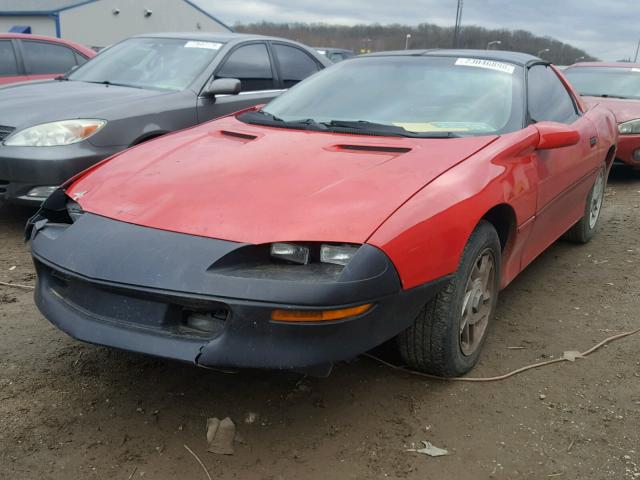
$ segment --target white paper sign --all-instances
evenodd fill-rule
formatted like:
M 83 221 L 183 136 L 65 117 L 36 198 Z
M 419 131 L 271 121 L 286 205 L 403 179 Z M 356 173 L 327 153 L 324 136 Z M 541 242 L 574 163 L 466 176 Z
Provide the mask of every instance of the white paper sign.
M 513 74 L 515 70 L 515 66 L 506 63 L 490 60 L 483 59 L 465 58 L 458 58 L 454 64 L 458 66 L 462 66 L 482 68 L 494 70 L 509 74 Z
M 215 42 L 197 41 L 188 41 L 184 46 L 184 48 L 198 48 L 202 49 L 219 50 L 223 44 Z

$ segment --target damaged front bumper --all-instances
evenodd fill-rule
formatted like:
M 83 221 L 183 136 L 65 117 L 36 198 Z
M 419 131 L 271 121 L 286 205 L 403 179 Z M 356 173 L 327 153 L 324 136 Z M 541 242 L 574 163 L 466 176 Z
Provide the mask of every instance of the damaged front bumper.
M 213 367 L 248 367 L 282 369 L 310 369 L 353 357 L 384 342 L 410 326 L 420 309 L 438 290 L 446 279 L 404 292 L 396 272 L 386 255 L 373 246 L 363 245 L 347 267 L 327 272 L 313 272 L 251 268 L 251 259 L 244 258 L 245 244 L 146 228 L 86 213 L 73 224 L 52 221 L 40 215 L 33 218 L 27 229 L 38 277 L 35 297 L 37 306 L 46 318 L 69 335 L 87 342 Z M 337 309 L 366 303 L 374 306 L 364 313 L 344 320 L 294 323 L 271 320 L 274 309 Z M 195 316 L 204 316 L 209 321 L 207 330 L 198 330 L 188 321 Z

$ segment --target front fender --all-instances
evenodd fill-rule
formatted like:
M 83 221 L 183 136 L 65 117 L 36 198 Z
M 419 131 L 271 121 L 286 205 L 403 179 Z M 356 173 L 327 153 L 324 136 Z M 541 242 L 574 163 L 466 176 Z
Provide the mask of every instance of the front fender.
M 400 276 L 403 288 L 408 289 L 455 272 L 468 239 L 479 221 L 495 206 L 507 205 L 516 213 L 516 242 L 510 241 L 510 248 L 505 253 L 508 258 L 503 259 L 503 272 L 507 272 L 503 286 L 519 272 L 524 233 L 529 230 L 524 228 L 535 214 L 538 178 L 532 155 L 539 136 L 535 128 L 529 127 L 523 130 L 506 135 L 473 156 L 444 173 L 426 186 L 403 205 L 373 233 L 367 242 L 383 250 L 394 264 Z

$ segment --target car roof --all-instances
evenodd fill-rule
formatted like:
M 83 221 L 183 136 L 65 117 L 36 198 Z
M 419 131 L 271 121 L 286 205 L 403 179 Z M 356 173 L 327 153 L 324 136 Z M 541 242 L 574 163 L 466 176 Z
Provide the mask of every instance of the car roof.
M 137 35 L 132 38 L 170 38 L 190 40 L 194 40 L 207 41 L 224 43 L 232 41 L 249 39 L 276 40 L 281 40 L 293 43 L 298 43 L 284 38 L 264 36 L 255 34 L 233 33 L 220 32 L 218 33 L 188 32 L 167 32 L 165 33 L 154 33 Z
M 451 49 L 428 49 L 424 50 L 406 50 L 383 52 L 378 52 L 364 55 L 364 57 L 387 56 L 424 56 L 447 57 L 469 57 L 488 60 L 508 62 L 518 65 L 525 66 L 534 63 L 543 63 L 547 64 L 550 63 L 537 57 L 526 53 L 498 50 Z
M 0 38 L 30 39 L 41 40 L 48 41 L 56 43 L 74 43 L 63 39 L 59 38 L 41 35 L 28 34 L 20 33 L 13 33 L 0 33 Z
M 322 50 L 330 52 L 346 52 L 353 53 L 353 50 L 348 49 L 344 48 L 330 47 L 312 47 L 317 50 Z
M 74 48 L 76 50 L 86 55 L 95 54 L 96 52 L 84 45 L 65 39 L 47 36 L 39 35 L 16 33 L 0 33 L 0 39 L 21 39 L 41 41 L 59 44 Z
M 567 68 L 586 67 L 598 67 L 621 68 L 640 68 L 640 63 L 622 62 L 581 62 L 574 64 Z

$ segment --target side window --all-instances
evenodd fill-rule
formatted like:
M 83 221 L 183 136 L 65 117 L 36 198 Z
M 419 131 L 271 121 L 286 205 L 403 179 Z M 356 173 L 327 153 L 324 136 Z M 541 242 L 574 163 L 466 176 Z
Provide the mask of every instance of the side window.
M 22 41 L 23 50 L 25 59 L 25 65 L 28 74 L 36 75 L 41 74 L 48 74 L 65 73 L 76 65 L 75 53 L 70 49 L 64 46 L 42 42 L 30 41 Z
M 267 48 L 265 44 L 250 44 L 236 49 L 226 60 L 216 74 L 216 78 L 236 78 L 242 81 L 242 91 L 254 91 L 274 89 L 275 87 L 270 59 Z
M 562 82 L 556 74 L 549 66 L 541 65 L 535 65 L 529 69 L 528 76 L 528 101 L 529 115 L 533 121 L 553 121 L 563 123 L 572 123 L 578 116 L 574 102 L 569 93 Z
M 2 40 L 0 43 L 0 76 L 14 76 L 19 75 L 19 72 L 16 58 L 12 43 L 10 40 Z
M 274 49 L 280 69 L 280 74 L 285 88 L 289 88 L 307 77 L 317 72 L 319 69 L 317 62 L 309 55 L 300 49 L 295 47 L 288 46 L 280 44 L 273 44 Z

